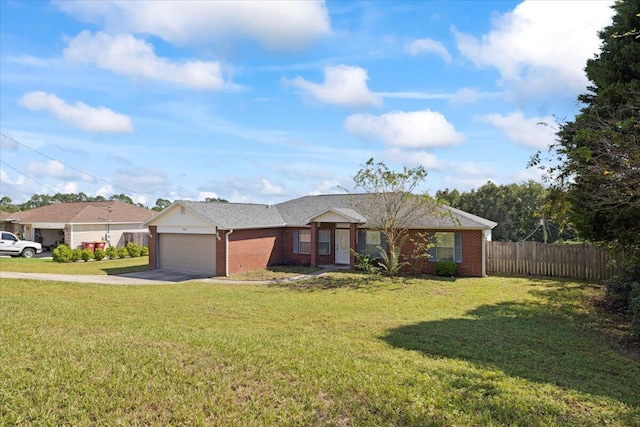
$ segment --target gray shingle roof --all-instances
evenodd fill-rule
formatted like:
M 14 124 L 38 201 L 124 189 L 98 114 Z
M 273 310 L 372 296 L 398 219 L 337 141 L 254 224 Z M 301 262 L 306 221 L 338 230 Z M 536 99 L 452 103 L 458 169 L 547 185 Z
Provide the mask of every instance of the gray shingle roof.
M 369 196 L 365 194 L 334 194 L 330 195 L 306 196 L 274 205 L 234 203 L 179 201 L 178 202 L 210 220 L 222 229 L 259 228 L 289 226 L 308 226 L 308 220 L 329 210 L 343 214 L 351 218 L 365 218 L 354 208 L 358 201 Z M 490 229 L 496 226 L 495 222 L 453 208 L 442 206 L 440 215 L 432 215 L 421 219 L 413 228 L 436 229 L 449 229 L 453 228 L 474 229 Z
M 209 219 L 221 229 L 259 228 L 278 227 L 284 226 L 285 222 L 275 206 L 256 204 L 212 202 L 177 201 L 182 205 Z

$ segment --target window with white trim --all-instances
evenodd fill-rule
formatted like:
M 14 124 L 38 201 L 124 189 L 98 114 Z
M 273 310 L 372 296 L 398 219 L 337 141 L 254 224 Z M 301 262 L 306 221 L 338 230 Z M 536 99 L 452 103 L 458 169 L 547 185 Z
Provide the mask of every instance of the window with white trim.
M 318 236 L 318 255 L 327 255 L 331 254 L 331 230 L 327 230 L 321 229 Z
M 429 261 L 433 262 L 444 261 L 454 261 L 458 263 L 462 262 L 462 234 L 454 232 L 438 232 L 434 233 L 431 233 L 431 242 L 435 245 L 429 249 L 429 254 L 430 256 Z
M 298 231 L 298 244 L 299 254 L 310 254 L 311 244 L 311 231 L 309 230 L 302 229 Z
M 455 252 L 455 240 L 454 233 L 450 232 L 444 232 L 440 233 L 436 233 L 436 261 L 453 261 Z

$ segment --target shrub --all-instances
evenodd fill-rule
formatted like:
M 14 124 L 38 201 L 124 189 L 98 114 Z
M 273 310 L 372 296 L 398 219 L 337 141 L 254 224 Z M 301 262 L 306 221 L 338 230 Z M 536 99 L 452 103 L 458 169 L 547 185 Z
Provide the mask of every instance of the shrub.
M 149 248 L 146 246 L 142 246 L 141 249 L 141 256 L 148 256 L 149 254 Z
M 369 255 L 362 255 L 358 253 L 355 253 L 356 262 L 355 265 L 356 268 L 365 272 L 366 273 L 376 275 L 380 273 L 380 270 L 378 266 L 378 261 L 373 257 Z
M 141 247 L 133 242 L 129 242 L 126 246 L 126 249 L 129 256 L 133 258 L 134 257 L 139 257 L 141 253 Z
M 624 314 L 628 312 L 632 300 L 636 295 L 640 297 L 640 259 L 630 258 L 621 263 L 620 267 L 619 274 L 605 282 L 606 288 L 606 298 L 609 308 L 614 311 Z
M 129 256 L 129 253 L 126 247 L 122 247 L 117 250 L 117 252 L 119 257 L 121 258 L 125 258 Z
M 71 262 L 75 262 L 81 259 L 82 257 L 82 253 L 81 249 L 76 248 L 71 250 Z
M 606 298 L 608 306 L 611 310 L 622 314 L 628 316 L 630 323 L 630 332 L 633 338 L 640 341 L 640 257 L 636 256 L 625 260 L 620 266 L 619 274 L 605 282 L 606 288 Z
M 70 247 L 64 244 L 60 244 L 53 251 L 53 261 L 61 263 L 66 263 L 71 262 L 72 251 Z
M 631 317 L 631 334 L 635 339 L 640 341 L 640 292 L 638 292 L 639 295 L 634 298 L 630 301 L 629 310 L 628 310 Z
M 457 269 L 457 264 L 453 261 L 438 261 L 435 265 L 435 274 L 439 276 L 443 276 L 450 277 L 455 276 Z
M 81 250 L 81 259 L 86 262 L 94 258 L 94 254 L 90 249 L 86 248 Z
M 399 247 L 390 247 L 388 251 L 384 250 L 380 247 L 377 248 L 380 250 L 380 255 L 382 259 L 379 263 L 380 267 L 387 275 L 391 277 L 395 277 L 400 271 L 404 266 L 408 264 L 407 262 L 400 262 L 400 257 L 401 253 Z M 401 242 L 401 246 L 404 242 L 404 238 Z
M 108 246 L 105 252 L 107 256 L 111 259 L 114 259 L 118 257 L 118 251 L 115 247 L 111 246 Z
M 96 261 L 100 261 L 104 259 L 106 256 L 106 251 L 100 248 L 96 248 L 93 254 Z

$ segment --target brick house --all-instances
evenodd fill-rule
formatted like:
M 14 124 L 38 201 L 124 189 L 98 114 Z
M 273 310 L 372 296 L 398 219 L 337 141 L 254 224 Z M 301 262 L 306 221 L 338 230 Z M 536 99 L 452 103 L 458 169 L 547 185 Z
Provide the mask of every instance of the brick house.
M 143 224 L 150 229 L 150 268 L 159 268 L 212 276 L 226 276 L 269 266 L 287 264 L 317 265 L 340 264 L 355 267 L 355 252 L 376 256 L 387 245 L 382 234 L 367 227 L 367 219 L 355 209 L 354 198 L 364 198 L 366 194 L 353 195 L 337 194 L 330 195 L 306 196 L 274 205 L 233 203 L 177 201 Z M 437 237 L 437 245 L 429 250 L 431 256 L 428 261 L 414 265 L 421 272 L 429 274 L 434 272 L 436 260 L 454 260 L 458 265 L 458 274 L 464 276 L 485 276 L 486 267 L 485 240 L 491 240 L 491 230 L 496 223 L 450 207 L 441 207 L 445 215 L 426 216 L 409 231 L 410 238 L 427 235 Z M 406 239 L 407 253 L 412 250 L 413 241 Z

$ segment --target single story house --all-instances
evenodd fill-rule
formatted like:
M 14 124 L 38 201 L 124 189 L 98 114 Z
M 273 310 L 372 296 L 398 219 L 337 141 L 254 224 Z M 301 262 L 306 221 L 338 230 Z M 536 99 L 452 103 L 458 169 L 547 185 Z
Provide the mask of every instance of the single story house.
M 236 203 L 177 201 L 146 222 L 151 235 L 149 243 L 150 267 L 200 274 L 206 276 L 226 276 L 269 266 L 285 264 L 321 265 L 340 264 L 355 266 L 355 252 L 375 256 L 386 243 L 381 233 L 367 226 L 367 219 L 356 208 L 356 201 L 369 196 L 365 194 L 333 194 L 302 197 L 274 205 Z M 496 223 L 450 207 L 441 207 L 443 215 L 432 215 L 421 219 L 410 231 L 411 236 L 428 233 L 438 233 L 438 245 L 430 250 L 431 261 L 453 259 L 458 265 L 458 274 L 465 276 L 484 276 L 486 272 L 485 240 L 491 240 L 491 230 Z M 425 273 L 434 273 L 435 262 L 425 262 L 421 269 Z
M 13 232 L 23 239 L 37 241 L 42 240 L 43 247 L 50 248 L 55 247 L 59 243 L 64 243 L 73 248 L 81 248 L 83 242 L 103 241 L 117 247 L 125 245 L 130 241 L 140 244 L 148 244 L 148 229 L 143 223 L 148 220 L 157 212 L 151 210 L 119 201 L 57 203 L 28 210 L 12 213 L 4 213 L 1 218 L 4 230 Z

